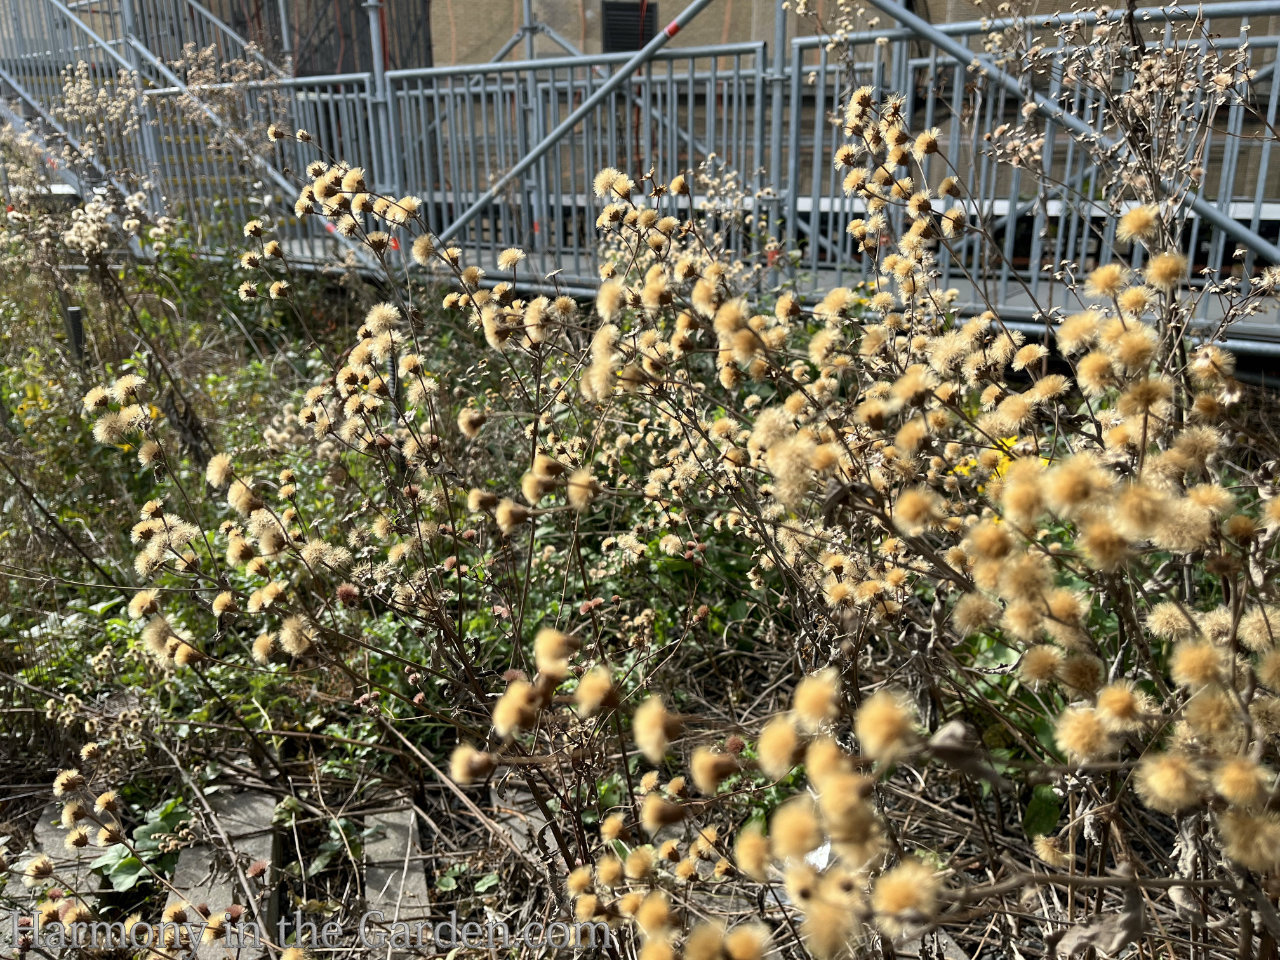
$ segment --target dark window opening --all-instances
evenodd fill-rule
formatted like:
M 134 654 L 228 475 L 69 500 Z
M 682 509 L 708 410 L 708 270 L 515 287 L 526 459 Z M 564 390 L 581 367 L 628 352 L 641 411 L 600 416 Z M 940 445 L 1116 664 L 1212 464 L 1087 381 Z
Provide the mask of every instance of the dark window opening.
M 657 31 L 658 11 L 656 2 L 625 0 L 602 0 L 603 42 L 603 53 L 612 53 L 639 50 L 655 37 Z

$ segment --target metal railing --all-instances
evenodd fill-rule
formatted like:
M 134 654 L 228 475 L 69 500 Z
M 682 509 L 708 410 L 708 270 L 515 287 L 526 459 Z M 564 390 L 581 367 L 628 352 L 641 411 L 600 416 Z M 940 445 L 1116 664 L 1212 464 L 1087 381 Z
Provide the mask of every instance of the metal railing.
M 902 27 L 843 38 L 853 62 L 835 59 L 824 37 L 792 39 L 782 51 L 764 42 L 661 49 L 623 78 L 630 55 L 577 56 L 425 69 L 293 78 L 278 76 L 234 87 L 185 87 L 150 66 L 143 41 L 160 8 L 190 9 L 188 0 L 127 0 L 146 22 L 128 29 L 118 17 L 96 25 L 70 15 L 58 0 L 2 0 L 15 14 L 0 18 L 0 78 L 33 109 L 56 118 L 65 65 L 84 59 L 103 88 L 122 93 L 122 67 L 135 69 L 143 131 L 114 143 L 105 167 L 143 171 L 161 186 L 154 202 L 196 224 L 211 247 L 229 243 L 246 217 L 270 215 L 296 257 L 319 263 L 342 251 L 342 244 L 318 218 L 293 217 L 294 186 L 318 148 L 367 170 L 379 191 L 421 196 L 429 221 L 494 278 L 498 251 L 516 245 L 529 253 L 524 276 L 558 272 L 557 283 L 586 293 L 597 282 L 599 258 L 592 179 L 604 165 L 669 176 L 709 161 L 737 173 L 748 209 L 762 216 L 796 258 L 777 263 L 806 292 L 869 277 L 871 268 L 843 228 L 863 207 L 843 194 L 833 156 L 843 140 L 831 120 L 852 83 L 905 94 L 912 129 L 941 128 L 943 151 L 931 159 L 930 182 L 941 178 L 948 155 L 974 214 L 981 215 L 1003 256 L 992 258 L 990 244 L 970 243 L 940 257 L 943 285 L 958 287 L 966 306 L 1029 321 L 1039 307 L 1066 303 L 1053 266 L 1067 259 L 1088 266 L 1115 256 L 1138 258 L 1114 236 L 1115 211 L 1080 197 L 1096 196 L 1098 175 L 1071 129 L 1051 120 L 1047 125 L 1043 161 L 1057 187 L 1034 186 L 1030 175 L 997 163 L 980 134 L 1016 118 L 1025 100 L 914 30 Z M 1202 209 L 1186 239 L 1195 269 L 1232 270 L 1238 245 L 1248 272 L 1280 234 L 1280 168 L 1271 162 L 1275 138 L 1238 103 L 1222 113 L 1208 145 Z M 1280 0 L 1205 4 L 1200 35 L 1218 35 L 1217 47 L 1247 44 L 1254 107 L 1273 125 L 1280 99 L 1273 72 L 1280 47 Z M 244 149 L 219 145 L 191 119 L 194 100 L 249 138 L 273 121 L 308 129 L 316 144 L 248 142 Z M 1097 102 L 1054 69 L 1035 90 L 1076 117 L 1097 118 Z M 1196 9 L 1148 8 L 1137 13 L 1148 43 L 1179 44 L 1178 24 L 1198 16 Z M 941 33 L 979 58 L 988 33 L 1016 23 L 983 21 L 942 25 Z M 1060 55 L 1066 52 L 1053 27 L 1071 19 L 1093 22 L 1083 13 L 1019 23 Z M 572 129 L 548 142 L 548 133 L 597 95 L 600 102 Z M 1269 318 L 1241 331 L 1280 342 L 1280 324 Z M 1236 221 L 1244 243 L 1210 222 L 1209 213 Z
M 286 71 L 266 57 L 262 50 L 235 31 L 198 0 L 109 0 L 97 7 L 103 16 L 114 16 L 123 26 L 124 31 L 133 35 L 160 59 L 170 64 L 182 64 L 186 59 L 186 51 L 189 45 L 197 51 L 212 50 L 211 62 L 216 65 L 231 63 L 246 64 L 265 77 L 282 78 L 287 75 Z M 184 80 L 188 79 L 184 71 L 179 71 Z

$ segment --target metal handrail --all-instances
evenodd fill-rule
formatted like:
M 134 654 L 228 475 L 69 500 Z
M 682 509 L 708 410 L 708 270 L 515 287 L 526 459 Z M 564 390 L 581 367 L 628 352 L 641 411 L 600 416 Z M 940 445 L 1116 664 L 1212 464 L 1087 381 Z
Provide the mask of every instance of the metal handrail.
M 123 70 L 132 73 L 135 69 L 129 62 L 112 48 L 112 43 L 107 41 L 85 23 L 60 0 L 44 0 L 65 16 L 80 30 L 111 57 Z
M 1102 17 L 1094 10 L 972 20 L 930 24 L 931 32 L 953 37 L 978 35 L 1027 26 L 1047 28 L 1072 24 L 1096 25 L 1101 20 L 1107 23 L 1122 22 L 1126 14 L 1125 10 L 1117 8 Z M 1205 3 L 1193 8 L 1174 6 L 1141 7 L 1134 10 L 1135 18 L 1145 22 L 1161 20 L 1171 23 L 1219 17 L 1235 18 L 1280 15 L 1280 0 L 1224 0 L 1224 2 Z M 912 26 L 848 33 L 841 36 L 841 42 L 851 45 L 869 44 L 881 39 L 894 40 L 920 39 L 922 35 Z M 804 49 L 814 49 L 826 46 L 834 39 L 829 33 L 792 38 L 791 45 Z M 896 20 L 898 15 L 873 4 Z M 895 8 L 910 12 L 895 4 Z
M 963 158 L 967 205 L 1004 236 L 1005 261 L 990 268 L 973 242 L 939 253 L 942 280 L 975 276 L 1011 317 L 1027 310 L 1026 283 L 1061 298 L 1042 267 L 1051 260 L 1119 257 L 1108 215 L 1093 203 L 1067 203 L 1068 186 L 1032 198 L 1019 174 L 1000 169 L 971 133 L 1014 115 L 1030 91 L 1016 79 L 1000 75 L 972 38 L 1016 26 L 1039 30 L 1072 23 L 1116 22 L 1125 11 L 978 20 L 936 25 L 912 22 L 895 0 L 881 1 L 902 24 L 840 37 L 861 58 L 851 65 L 830 54 L 828 36 L 789 38 L 783 28 L 771 40 L 650 50 L 641 65 L 630 53 L 529 58 L 504 62 L 301 77 L 268 76 L 245 84 L 189 84 L 168 68 L 136 38 L 107 41 L 87 27 L 69 38 L 49 30 L 39 15 L 28 17 L 32 37 L 10 42 L 3 66 L 35 79 L 30 89 L 50 110 L 58 82 L 49 64 L 61 57 L 144 67 L 150 84 L 138 93 L 146 115 L 178 133 L 172 100 L 245 92 L 244 113 L 255 124 L 279 120 L 277 103 L 334 155 L 369 168 L 379 192 L 420 195 L 430 221 L 496 279 L 495 256 L 506 245 L 526 248 L 532 270 L 563 268 L 556 281 L 565 288 L 588 290 L 596 280 L 595 207 L 590 181 L 599 166 L 653 165 L 665 175 L 690 170 L 713 153 L 739 173 L 747 193 L 742 210 L 768 219 L 802 259 L 794 269 L 785 256 L 770 277 L 780 281 L 787 270 L 804 291 L 874 269 L 843 231 L 843 220 L 862 214 L 856 200 L 843 197 L 830 161 L 842 138 L 826 121 L 850 81 L 901 91 L 924 126 L 940 126 Z M 1222 237 L 1245 239 L 1250 250 L 1277 263 L 1280 250 L 1263 236 L 1278 213 L 1261 202 L 1276 179 L 1270 139 L 1240 137 L 1244 108 L 1234 105 L 1207 147 L 1216 171 L 1201 187 L 1216 199 L 1199 199 L 1187 212 L 1202 239 L 1200 262 L 1218 268 L 1228 260 Z M 237 176 L 202 154 L 197 141 L 169 136 L 155 158 L 193 219 L 242 211 Z M 1050 71 L 1036 106 L 1046 117 L 1046 162 L 1069 184 L 1089 190 L 1091 156 L 1078 141 L 1099 131 L 1073 117 L 1097 102 Z M 1280 0 L 1235 1 L 1194 8 L 1146 7 L 1135 12 L 1150 44 L 1202 43 L 1172 26 L 1205 16 L 1205 32 L 1217 36 L 1213 19 L 1280 15 Z M 261 179 L 284 190 L 286 169 L 302 169 L 311 148 L 288 139 L 276 145 L 274 163 L 240 143 L 247 155 L 271 168 Z M 317 234 L 323 218 L 294 221 L 287 214 L 278 222 L 308 258 L 341 239 Z M 1255 85 L 1250 103 L 1274 125 L 1280 117 L 1280 83 Z M 1249 38 L 1250 63 L 1268 77 L 1280 36 Z M 779 179 L 778 191 L 764 191 L 756 171 L 767 165 Z M 1240 48 L 1233 26 L 1214 47 Z M 64 11 L 66 0 L 15 0 Z M 957 119 L 974 102 L 984 111 L 969 124 Z M 1031 229 L 1030 250 L 1015 244 L 1015 232 Z M 1071 46 L 1061 39 L 1045 53 L 1060 58 Z M 366 11 L 375 15 L 381 0 L 367 0 Z M 971 80 L 983 95 L 970 99 Z
M 650 61 L 663 45 L 708 5 L 712 0 L 692 0 L 682 13 L 622 66 L 563 121 L 543 138 L 516 164 L 494 182 L 488 190 L 465 210 L 445 229 L 439 232 L 439 238 L 442 242 L 450 239 L 500 193 L 505 186 L 536 163 L 616 88 L 627 81 L 635 71 Z
M 288 74 L 267 57 L 253 44 L 240 35 L 211 11 L 197 0 L 183 0 L 188 7 L 196 11 L 218 30 L 238 44 L 246 54 L 250 55 L 262 66 L 278 77 L 285 78 Z
M 208 104 L 194 95 L 174 72 L 134 37 L 130 36 L 129 40 L 132 47 L 157 70 L 161 73 L 172 86 L 183 93 L 250 161 L 261 172 L 275 183 L 286 199 L 297 190 L 297 186 L 246 144 L 240 136 L 228 128 L 226 124 Z M 365 267 L 372 268 L 376 266 L 376 262 L 365 247 L 339 235 L 338 240 L 351 251 Z
M 979 71 L 1016 96 L 1022 97 L 1034 105 L 1036 112 L 1082 137 L 1098 139 L 1104 151 L 1116 146 L 1119 141 L 1100 138 L 1092 126 L 1035 91 L 1024 89 L 1019 80 L 999 67 L 989 56 L 972 52 L 893 0 L 866 0 L 873 6 L 904 24 L 917 35 L 926 39 L 955 58 L 959 62 L 976 66 Z M 1280 263 L 1280 248 L 1230 217 L 1191 190 L 1186 190 L 1184 200 L 1195 213 L 1252 250 L 1265 256 L 1274 263 Z M 1222 7 L 1229 7 L 1235 4 L 1218 4 Z
M 248 90 L 265 92 L 278 89 L 292 89 L 312 87 L 334 87 L 348 85 L 367 85 L 371 80 L 370 73 L 354 73 L 348 74 L 321 76 L 283 77 L 279 79 L 247 81 L 242 83 L 222 82 L 210 84 L 188 84 L 185 89 L 172 86 L 156 86 L 147 89 L 147 95 L 160 97 L 198 94 L 204 92 L 227 92 Z
M 627 65 L 637 57 L 635 53 L 620 53 L 578 56 L 550 57 L 492 63 L 458 65 L 445 67 L 415 68 L 386 71 L 387 80 L 404 78 L 455 77 L 500 72 L 560 69 L 571 67 L 585 68 L 613 64 Z M 684 46 L 676 48 L 658 48 L 643 59 L 656 61 L 675 60 L 756 53 L 764 45 L 760 40 L 719 45 Z M 669 38 L 659 34 L 664 41 Z

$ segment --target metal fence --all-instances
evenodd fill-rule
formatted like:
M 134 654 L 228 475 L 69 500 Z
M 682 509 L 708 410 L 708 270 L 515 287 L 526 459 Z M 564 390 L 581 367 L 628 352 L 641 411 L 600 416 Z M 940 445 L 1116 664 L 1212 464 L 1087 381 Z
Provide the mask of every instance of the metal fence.
M 50 137 L 88 138 L 91 118 L 62 116 L 62 72 L 69 63 L 87 61 L 93 81 L 113 95 L 135 96 L 145 123 L 132 135 L 115 137 L 97 159 L 104 178 L 124 169 L 146 172 L 155 187 L 153 203 L 196 224 L 209 247 L 227 246 L 247 216 L 271 216 L 296 257 L 318 263 L 343 252 L 342 242 L 316 218 L 294 219 L 291 206 L 304 168 L 321 146 L 333 156 L 366 167 L 379 191 L 422 197 L 429 220 L 495 278 L 497 253 L 510 245 L 525 248 L 534 274 L 559 270 L 558 283 L 585 292 L 595 285 L 599 258 L 591 180 L 603 165 L 670 176 L 708 161 L 735 172 L 748 193 L 742 204 L 765 217 L 798 261 L 783 261 L 803 291 L 850 283 L 870 275 L 870 266 L 843 228 L 861 204 L 843 195 L 833 158 L 842 141 L 832 119 L 851 83 L 904 93 L 913 129 L 937 126 L 971 203 L 1004 249 L 994 261 L 986 245 L 972 242 L 941 258 L 942 281 L 977 309 L 992 302 L 1007 318 L 1026 319 L 1061 295 L 1052 268 L 1066 259 L 1085 265 L 1138 254 L 1114 238 L 1114 210 L 1079 198 L 1095 195 L 1098 175 L 1074 136 L 1055 122 L 1048 125 L 1043 160 L 1060 187 L 1036 188 L 1028 175 L 996 163 L 980 134 L 1016 118 L 1024 100 L 905 27 L 842 38 L 853 64 L 834 58 L 826 38 L 792 38 L 781 51 L 765 42 L 661 49 L 609 91 L 580 124 L 556 139 L 494 197 L 486 193 L 569 115 L 633 64 L 630 54 L 579 56 L 424 69 L 292 78 L 271 74 L 258 83 L 190 89 L 168 60 L 143 42 L 159 25 L 197 24 L 191 39 L 243 57 L 243 42 L 204 8 L 187 0 L 110 0 L 82 16 L 59 0 L 2 0 L 14 13 L 0 19 L 0 78 Z M 1280 237 L 1280 171 L 1271 162 L 1275 137 L 1239 104 L 1227 109 L 1209 143 L 1202 197 L 1218 212 L 1257 235 L 1262 249 Z M 1280 89 L 1273 79 L 1280 33 L 1265 33 L 1280 12 L 1280 0 L 1256 0 L 1191 9 L 1151 8 L 1137 12 L 1148 44 L 1182 44 L 1180 24 L 1196 17 L 1219 48 L 1245 43 L 1254 69 L 1253 107 L 1274 125 Z M 1195 269 L 1253 269 L 1255 252 L 1235 260 L 1237 241 L 1198 215 L 1186 240 Z M 992 29 L 1018 27 L 1065 54 L 1054 27 L 1072 19 L 1093 22 L 1094 14 L 1079 14 L 1018 24 L 986 21 L 944 25 L 938 29 L 979 56 Z M 1036 90 L 1092 121 L 1097 104 L 1053 69 Z M 271 120 L 310 130 L 316 144 L 266 143 L 260 133 Z M 1266 319 L 1238 332 L 1280 341 L 1280 323 Z

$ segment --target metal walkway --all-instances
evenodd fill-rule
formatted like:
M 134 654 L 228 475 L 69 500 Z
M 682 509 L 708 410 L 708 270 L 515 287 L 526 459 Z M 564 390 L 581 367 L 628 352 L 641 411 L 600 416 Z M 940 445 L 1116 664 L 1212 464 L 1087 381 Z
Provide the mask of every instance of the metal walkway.
M 870 271 L 843 228 L 861 204 L 843 195 L 833 156 L 841 137 L 833 122 L 841 92 L 863 82 L 905 94 L 912 128 L 940 127 L 943 153 L 961 173 L 969 203 L 993 225 L 1005 262 L 994 266 L 976 243 L 942 259 L 943 281 L 978 308 L 977 283 L 1006 318 L 1031 320 L 1033 304 L 1060 300 L 1050 267 L 1067 259 L 1086 266 L 1131 253 L 1114 239 L 1115 211 L 1072 198 L 1094 195 L 1097 175 L 1069 127 L 1099 113 L 1087 94 L 1053 71 L 1034 91 L 1067 111 L 1048 123 L 1044 161 L 1062 187 L 1036 195 L 1029 177 L 993 161 L 980 133 L 1016 120 L 1024 99 L 1017 85 L 969 68 L 989 32 L 1013 21 L 900 26 L 845 38 L 856 58 L 852 71 L 828 52 L 828 37 L 662 49 L 643 59 L 627 54 L 559 57 L 425 69 L 289 78 L 194 0 L 112 0 L 74 9 L 60 0 L 0 0 L 0 109 L 21 117 L 54 148 L 93 137 L 106 143 L 94 157 L 102 180 L 130 170 L 146 173 L 152 208 L 190 221 L 210 251 L 233 250 L 245 219 L 267 217 L 297 257 L 318 263 L 342 254 L 344 245 L 319 218 L 295 219 L 291 207 L 306 164 L 317 157 L 316 147 L 369 171 L 370 183 L 383 193 L 421 196 L 429 221 L 497 280 L 497 253 L 515 245 L 528 251 L 525 277 L 558 271 L 561 286 L 586 293 L 597 281 L 598 248 L 591 180 L 604 165 L 668 176 L 707 163 L 739 184 L 741 207 L 765 219 L 785 250 L 778 262 L 806 292 L 859 281 Z M 1270 163 L 1275 139 L 1238 104 L 1220 113 L 1208 147 L 1201 208 L 1186 239 L 1194 270 L 1254 270 L 1280 237 L 1280 166 Z M 1279 0 L 1205 4 L 1202 31 L 1221 49 L 1245 44 L 1254 70 L 1252 106 L 1273 125 L 1280 99 L 1274 72 L 1280 40 Z M 63 70 L 83 60 L 90 83 L 134 100 L 144 123 L 127 136 L 60 113 Z M 170 44 L 158 52 L 150 47 L 180 28 L 225 58 L 255 62 L 260 79 L 248 84 L 188 87 Z M 1196 9 L 1141 8 L 1137 18 L 1148 44 L 1177 45 Z M 271 120 L 307 129 L 316 144 L 266 143 L 261 133 Z M 1280 319 L 1265 318 L 1232 331 L 1240 337 L 1280 344 Z M 1054 28 L 1067 20 L 1094 21 L 1091 13 L 1021 23 L 1061 53 Z M 759 254 L 758 240 L 745 233 L 737 239 L 743 252 Z M 577 111 L 582 121 L 552 136 Z M 940 155 L 930 181 L 945 174 Z

